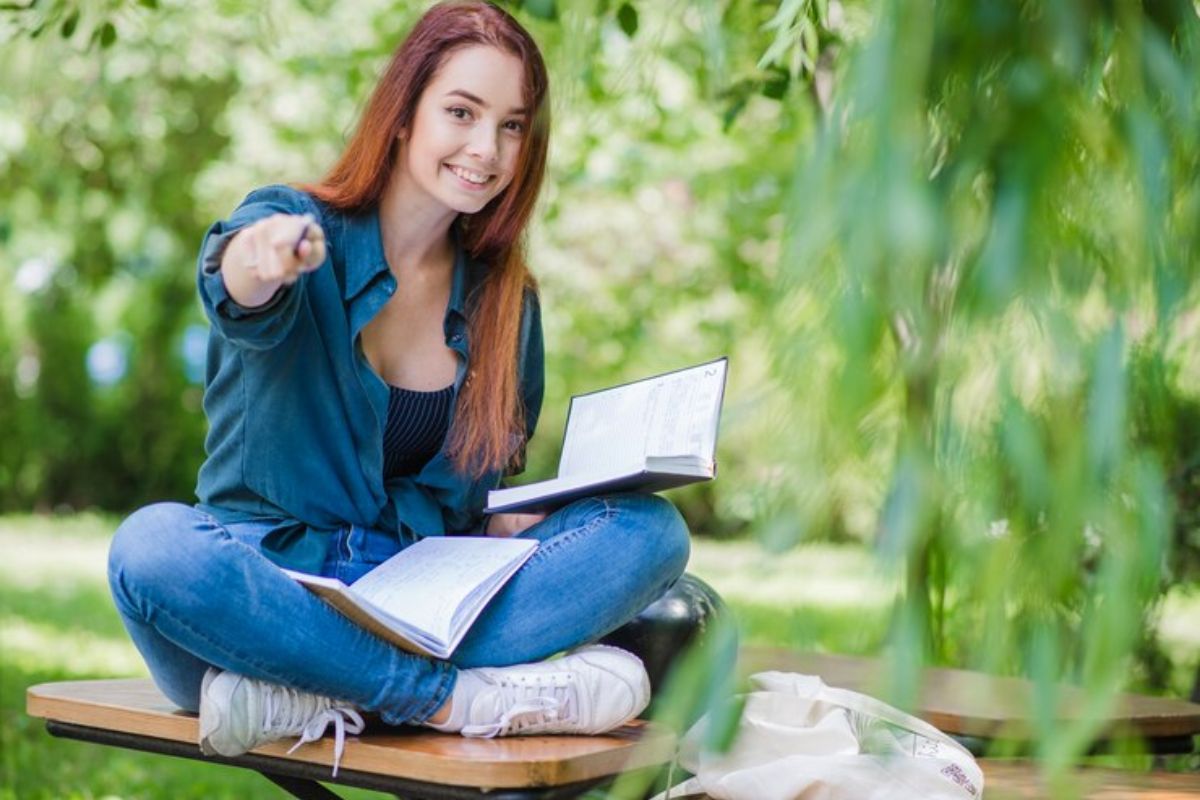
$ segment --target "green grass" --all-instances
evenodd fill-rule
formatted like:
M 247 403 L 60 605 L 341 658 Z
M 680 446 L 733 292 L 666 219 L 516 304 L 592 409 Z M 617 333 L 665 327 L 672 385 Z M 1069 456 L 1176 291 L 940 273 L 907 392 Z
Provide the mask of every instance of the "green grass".
M 31 800 L 141 798 L 286 798 L 291 796 L 249 771 L 56 739 L 46 733 L 43 723 L 24 715 L 24 688 L 45 681 L 148 675 L 113 608 L 104 577 L 107 542 L 116 521 L 93 515 L 64 518 L 16 517 L 0 518 L 0 679 L 0 800 Z M 347 798 L 381 798 L 381 793 L 339 788 L 338 793 Z
M 0 800 L 74 798 L 287 798 L 285 793 L 248 771 L 55 739 L 23 712 L 25 687 L 39 682 L 98 677 L 143 676 L 147 673 L 113 609 L 104 578 L 107 543 L 116 520 L 80 514 L 64 518 L 0 517 L 0 710 Z M 895 582 L 879 573 L 870 554 L 853 546 L 807 545 L 783 555 L 767 555 L 752 542 L 696 542 L 689 568 L 723 594 L 738 620 L 743 643 L 855 654 L 877 653 L 882 646 Z M 1200 647 L 1200 631 L 1193 625 L 1200 609 L 1200 594 L 1179 590 L 1167 598 L 1162 629 L 1168 649 L 1177 661 L 1193 665 Z M 348 798 L 383 798 L 379 793 L 338 788 Z

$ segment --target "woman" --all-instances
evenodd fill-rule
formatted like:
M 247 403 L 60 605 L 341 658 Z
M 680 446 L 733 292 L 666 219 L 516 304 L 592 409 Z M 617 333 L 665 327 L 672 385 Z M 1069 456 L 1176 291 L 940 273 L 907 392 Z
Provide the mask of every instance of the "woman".
M 344 729 L 359 733 L 364 710 L 391 724 L 418 724 L 474 736 L 610 730 L 638 714 L 648 702 L 648 681 L 640 660 L 618 649 L 586 644 L 619 626 L 667 589 L 682 572 L 689 552 L 687 530 L 671 504 L 655 496 L 624 495 L 584 500 L 548 515 L 481 515 L 487 491 L 518 464 L 540 410 L 543 383 L 540 309 L 520 244 L 543 178 L 549 131 L 546 69 L 534 42 L 507 13 L 485 2 L 435 5 L 396 51 L 342 157 L 321 182 L 298 189 L 278 185 L 257 190 L 206 235 L 199 261 L 199 292 L 211 325 L 205 403 L 210 429 L 194 507 L 166 502 L 136 511 L 116 532 L 110 555 L 110 582 L 118 610 L 161 690 L 177 705 L 199 713 L 203 750 L 232 756 L 287 735 L 311 741 L 334 723 L 339 754 Z M 449 662 L 413 656 L 363 631 L 283 574 L 276 565 L 352 580 L 422 536 L 477 533 L 538 539 L 540 548 L 486 610 Z

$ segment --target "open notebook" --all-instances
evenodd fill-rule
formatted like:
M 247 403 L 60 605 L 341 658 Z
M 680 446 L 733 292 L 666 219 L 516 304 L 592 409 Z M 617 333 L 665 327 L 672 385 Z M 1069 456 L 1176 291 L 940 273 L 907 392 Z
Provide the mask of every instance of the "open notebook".
M 571 398 L 557 478 L 489 492 L 487 513 L 548 511 L 589 495 L 624 491 L 654 492 L 716 477 L 715 447 L 726 378 L 727 358 L 722 359 Z
M 358 625 L 410 652 L 446 659 L 455 649 L 485 607 L 537 548 L 537 540 L 472 536 L 441 536 L 425 538 L 397 553 L 349 586 L 339 580 L 287 570 L 283 571 L 322 598 Z

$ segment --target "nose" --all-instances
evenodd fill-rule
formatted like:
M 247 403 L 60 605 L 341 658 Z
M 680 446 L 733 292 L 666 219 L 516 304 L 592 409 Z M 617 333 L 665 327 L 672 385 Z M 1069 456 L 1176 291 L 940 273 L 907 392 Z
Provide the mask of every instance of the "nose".
M 494 164 L 499 158 L 499 138 L 497 132 L 489 125 L 480 125 L 475 128 L 468 144 L 468 154 L 486 164 Z

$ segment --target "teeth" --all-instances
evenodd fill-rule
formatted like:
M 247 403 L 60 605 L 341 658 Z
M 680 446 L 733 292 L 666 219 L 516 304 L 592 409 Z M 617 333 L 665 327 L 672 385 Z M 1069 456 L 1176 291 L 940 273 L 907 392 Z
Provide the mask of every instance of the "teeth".
M 475 184 L 481 185 L 487 182 L 491 177 L 453 166 L 448 165 L 450 170 L 455 174 L 463 179 Z

